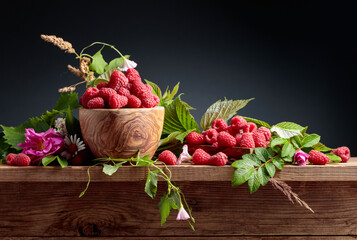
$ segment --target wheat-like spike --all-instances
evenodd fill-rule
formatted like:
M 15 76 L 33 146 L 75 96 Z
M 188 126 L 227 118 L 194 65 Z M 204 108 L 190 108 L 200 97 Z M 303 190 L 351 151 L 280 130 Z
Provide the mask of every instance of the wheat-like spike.
M 84 80 L 86 79 L 86 78 L 85 74 L 78 69 L 70 65 L 67 65 L 68 70 L 74 75 Z
M 61 93 L 69 92 L 73 92 L 76 88 L 71 86 L 69 87 L 60 88 L 59 91 Z
M 72 46 L 72 44 L 67 41 L 65 41 L 61 38 L 54 35 L 46 35 L 42 34 L 41 37 L 44 41 L 51 43 L 56 46 L 60 48 L 60 49 L 65 51 L 69 53 L 75 53 L 75 51 Z

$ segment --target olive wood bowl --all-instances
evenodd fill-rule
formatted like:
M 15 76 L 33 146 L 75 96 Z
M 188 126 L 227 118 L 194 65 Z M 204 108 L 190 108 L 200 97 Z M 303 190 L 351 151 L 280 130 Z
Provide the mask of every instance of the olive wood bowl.
M 164 107 L 157 107 L 153 108 L 132 108 L 110 109 L 87 109 L 83 108 L 79 109 L 79 120 L 84 142 L 89 148 L 96 158 L 105 158 L 105 157 L 126 159 L 135 156 L 139 149 L 141 157 L 149 154 L 151 159 L 157 149 L 162 132 L 165 112 Z

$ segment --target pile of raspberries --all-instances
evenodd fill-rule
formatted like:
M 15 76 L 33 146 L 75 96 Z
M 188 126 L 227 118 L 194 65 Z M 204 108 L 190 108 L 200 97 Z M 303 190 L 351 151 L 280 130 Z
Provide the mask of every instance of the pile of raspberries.
M 158 105 L 160 101 L 159 97 L 153 94 L 151 86 L 142 82 L 139 73 L 134 69 L 128 69 L 125 74 L 118 70 L 113 72 L 110 77 L 110 81 L 108 83 L 104 82 L 100 83 L 95 87 L 89 87 L 82 96 L 78 102 L 85 108 L 93 109 L 98 108 L 104 108 L 117 109 L 125 107 L 128 108 L 152 108 Z

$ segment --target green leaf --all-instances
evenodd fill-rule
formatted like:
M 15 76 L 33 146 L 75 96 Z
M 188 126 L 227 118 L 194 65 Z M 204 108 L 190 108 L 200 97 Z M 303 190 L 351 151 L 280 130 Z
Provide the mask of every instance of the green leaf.
M 256 164 L 256 162 L 249 159 L 244 159 L 246 160 L 240 160 L 234 161 L 231 165 L 231 167 L 238 168 L 238 169 L 242 168 L 247 169 L 255 169 L 253 168 L 259 164 Z
M 145 79 L 145 82 L 152 87 L 152 90 L 153 94 L 154 94 L 160 98 L 160 103 L 162 98 L 162 94 L 161 90 L 158 85 L 152 82 Z
M 269 162 L 266 162 L 265 165 L 266 169 L 269 174 L 271 178 L 273 178 L 276 172 L 276 169 L 273 163 Z
M 315 134 L 310 134 L 303 138 L 302 142 L 302 146 L 305 147 L 312 147 L 317 144 L 319 143 L 321 137 L 319 135 Z
M 292 162 L 293 161 L 292 157 L 284 157 L 281 159 L 285 162 Z
M 78 94 L 74 92 L 70 92 L 72 93 L 62 93 L 59 98 L 54 109 L 60 112 L 66 112 L 69 107 L 72 111 L 81 107 L 80 103 L 79 105 Z
M 265 128 L 271 129 L 271 126 L 267 123 L 263 121 L 248 117 L 241 116 L 248 122 L 252 122 L 256 124 L 258 128 L 262 126 L 267 127 Z
M 269 155 L 270 155 L 267 150 L 267 149 L 262 147 L 258 147 L 254 149 L 254 151 L 256 155 L 260 161 L 265 162 L 268 160 L 269 160 Z
M 146 183 L 145 186 L 145 192 L 153 199 L 154 199 L 157 191 L 158 173 L 157 171 L 151 171 L 149 170 L 147 177 Z
M 179 208 L 181 205 L 181 199 L 179 193 L 176 191 L 171 191 L 170 195 L 168 197 L 170 201 L 170 205 L 172 209 L 179 209 Z
M 108 164 L 103 164 L 103 171 L 102 169 L 103 173 L 105 173 L 107 175 L 112 176 L 119 168 L 122 164 L 120 163 L 112 165 Z
M 217 119 L 223 119 L 227 121 L 236 114 L 236 112 L 246 106 L 250 101 L 254 99 L 255 98 L 250 98 L 252 99 L 242 100 L 219 100 L 210 106 L 202 116 L 200 124 L 203 130 L 206 130 L 211 127 L 212 122 Z
M 62 159 L 58 156 L 57 155 L 57 160 L 61 167 L 64 168 L 68 166 L 68 161 L 64 159 Z
M 48 165 L 52 162 L 57 159 L 57 156 L 49 155 L 43 158 L 42 159 L 41 161 L 43 166 L 47 166 Z
M 301 141 L 302 137 L 300 136 L 295 136 L 291 138 L 291 142 L 296 149 L 299 148 L 303 147 L 302 146 L 302 142 Z
M 4 138 L 7 144 L 8 144 L 13 148 L 16 150 L 20 150 L 23 149 L 17 146 L 19 143 L 23 143 L 25 141 L 25 137 L 24 135 L 25 131 L 25 127 L 22 125 L 15 127 L 6 127 L 2 125 L 0 125 L 3 128 Z
M 55 110 L 50 111 L 52 112 L 48 111 L 47 111 L 43 114 L 42 114 L 40 118 L 49 126 L 53 126 L 55 121 L 55 120 L 60 112 L 61 111 Z
M 120 57 L 118 58 L 116 58 L 111 61 L 110 62 L 109 64 L 105 66 L 104 71 L 104 72 L 108 70 L 113 69 L 118 70 L 118 67 L 122 67 L 124 65 L 124 61 L 123 57 Z M 128 59 L 130 59 L 126 56 L 123 56 L 126 57 Z
M 289 122 L 282 122 L 272 126 L 271 131 L 272 132 L 276 132 L 278 136 L 288 139 L 292 137 L 297 135 L 302 136 L 301 130 L 302 132 L 304 129 L 305 128 L 295 123 Z
M 261 162 L 258 157 L 254 154 L 246 154 L 242 156 L 242 159 L 247 161 L 251 161 L 254 166 L 260 166 L 261 164 Z
M 282 157 L 275 157 L 273 158 L 272 159 L 272 163 L 280 170 L 282 170 L 284 166 L 284 161 L 280 158 Z
M 259 167 L 257 171 L 257 176 L 261 185 L 264 186 L 269 182 L 269 174 L 266 169 L 265 167 Z
M 287 141 L 287 139 L 279 137 L 277 137 L 273 139 L 272 138 L 271 145 L 272 148 L 276 146 L 281 146 L 279 145 L 283 146 Z
M 92 63 L 90 64 L 89 69 L 93 71 L 99 75 L 103 74 L 104 73 L 106 68 L 108 64 L 104 59 L 102 54 L 100 53 L 103 48 L 98 51 L 98 52 L 93 55 L 92 59 Z
M 111 75 L 114 71 L 118 71 L 118 69 L 110 69 L 104 72 L 104 73 L 97 77 L 94 83 L 95 87 L 96 86 L 100 83 L 103 82 L 108 82 L 110 81 L 110 77 Z
M 251 194 L 255 192 L 259 189 L 260 185 L 260 181 L 257 171 L 254 171 L 250 178 L 248 180 L 248 187 Z
M 65 122 L 67 131 L 69 135 L 75 135 L 75 134 L 79 137 L 81 137 L 81 132 L 79 120 L 74 117 L 72 113 L 70 108 L 68 108 L 66 115 Z
M 288 142 L 286 142 L 283 147 L 282 149 L 281 156 L 284 157 L 290 157 L 294 156 L 295 152 L 295 150 L 292 144 Z
M 269 159 L 270 158 L 272 158 L 275 154 L 274 150 L 270 147 L 268 148 L 267 149 Z
M 161 226 L 165 223 L 167 218 L 169 215 L 171 209 L 170 202 L 169 198 L 168 197 L 167 193 L 163 193 L 165 194 L 161 197 L 159 204 L 158 202 L 158 207 L 160 211 L 161 219 Z
M 246 182 L 252 175 L 255 171 L 255 169 L 253 168 L 247 169 L 249 168 L 239 168 L 235 170 L 232 179 L 232 186 L 237 186 L 242 184 Z
M 333 150 L 333 149 L 328 147 L 323 144 L 323 143 L 320 142 L 318 143 L 312 147 L 313 149 L 314 150 L 324 152 Z
M 331 162 L 332 161 L 338 163 L 342 161 L 341 157 L 338 156 L 334 154 L 330 153 L 326 153 L 325 156 L 326 154 L 329 158 Z

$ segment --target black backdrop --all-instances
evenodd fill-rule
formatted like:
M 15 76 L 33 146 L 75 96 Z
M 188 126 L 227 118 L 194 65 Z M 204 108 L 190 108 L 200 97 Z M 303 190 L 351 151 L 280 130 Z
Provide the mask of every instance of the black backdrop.
M 95 41 L 101 41 L 113 44 L 125 54 L 130 54 L 132 59 L 138 63 L 138 70 L 144 78 L 155 82 L 164 89 L 168 85 L 172 86 L 180 81 L 180 92 L 184 93 L 183 99 L 198 109 L 192 112 L 198 122 L 207 107 L 220 98 L 237 99 L 256 98 L 239 113 L 274 124 L 283 121 L 292 121 L 309 127 L 308 133 L 319 133 L 322 137 L 322 142 L 331 147 L 348 145 L 355 154 L 357 147 L 353 140 L 356 134 L 356 104 L 355 95 L 357 39 L 357 24 L 356 4 L 352 2 L 272 1 L 222 1 L 213 2 L 177 1 L 116 1 L 112 3 L 101 1 L 94 3 L 86 1 L 48 1 L 40 3 L 5 1 L 2 10 L 1 53 L 0 124 L 16 126 L 30 117 L 37 116 L 46 110 L 53 108 L 58 96 L 57 89 L 75 83 L 77 79 L 68 72 L 66 64 L 77 65 L 74 57 L 41 40 L 39 34 L 55 34 L 71 42 L 77 51 Z M 109 49 L 103 49 L 107 62 L 117 54 Z M 85 88 L 81 87 L 77 90 L 82 93 Z

